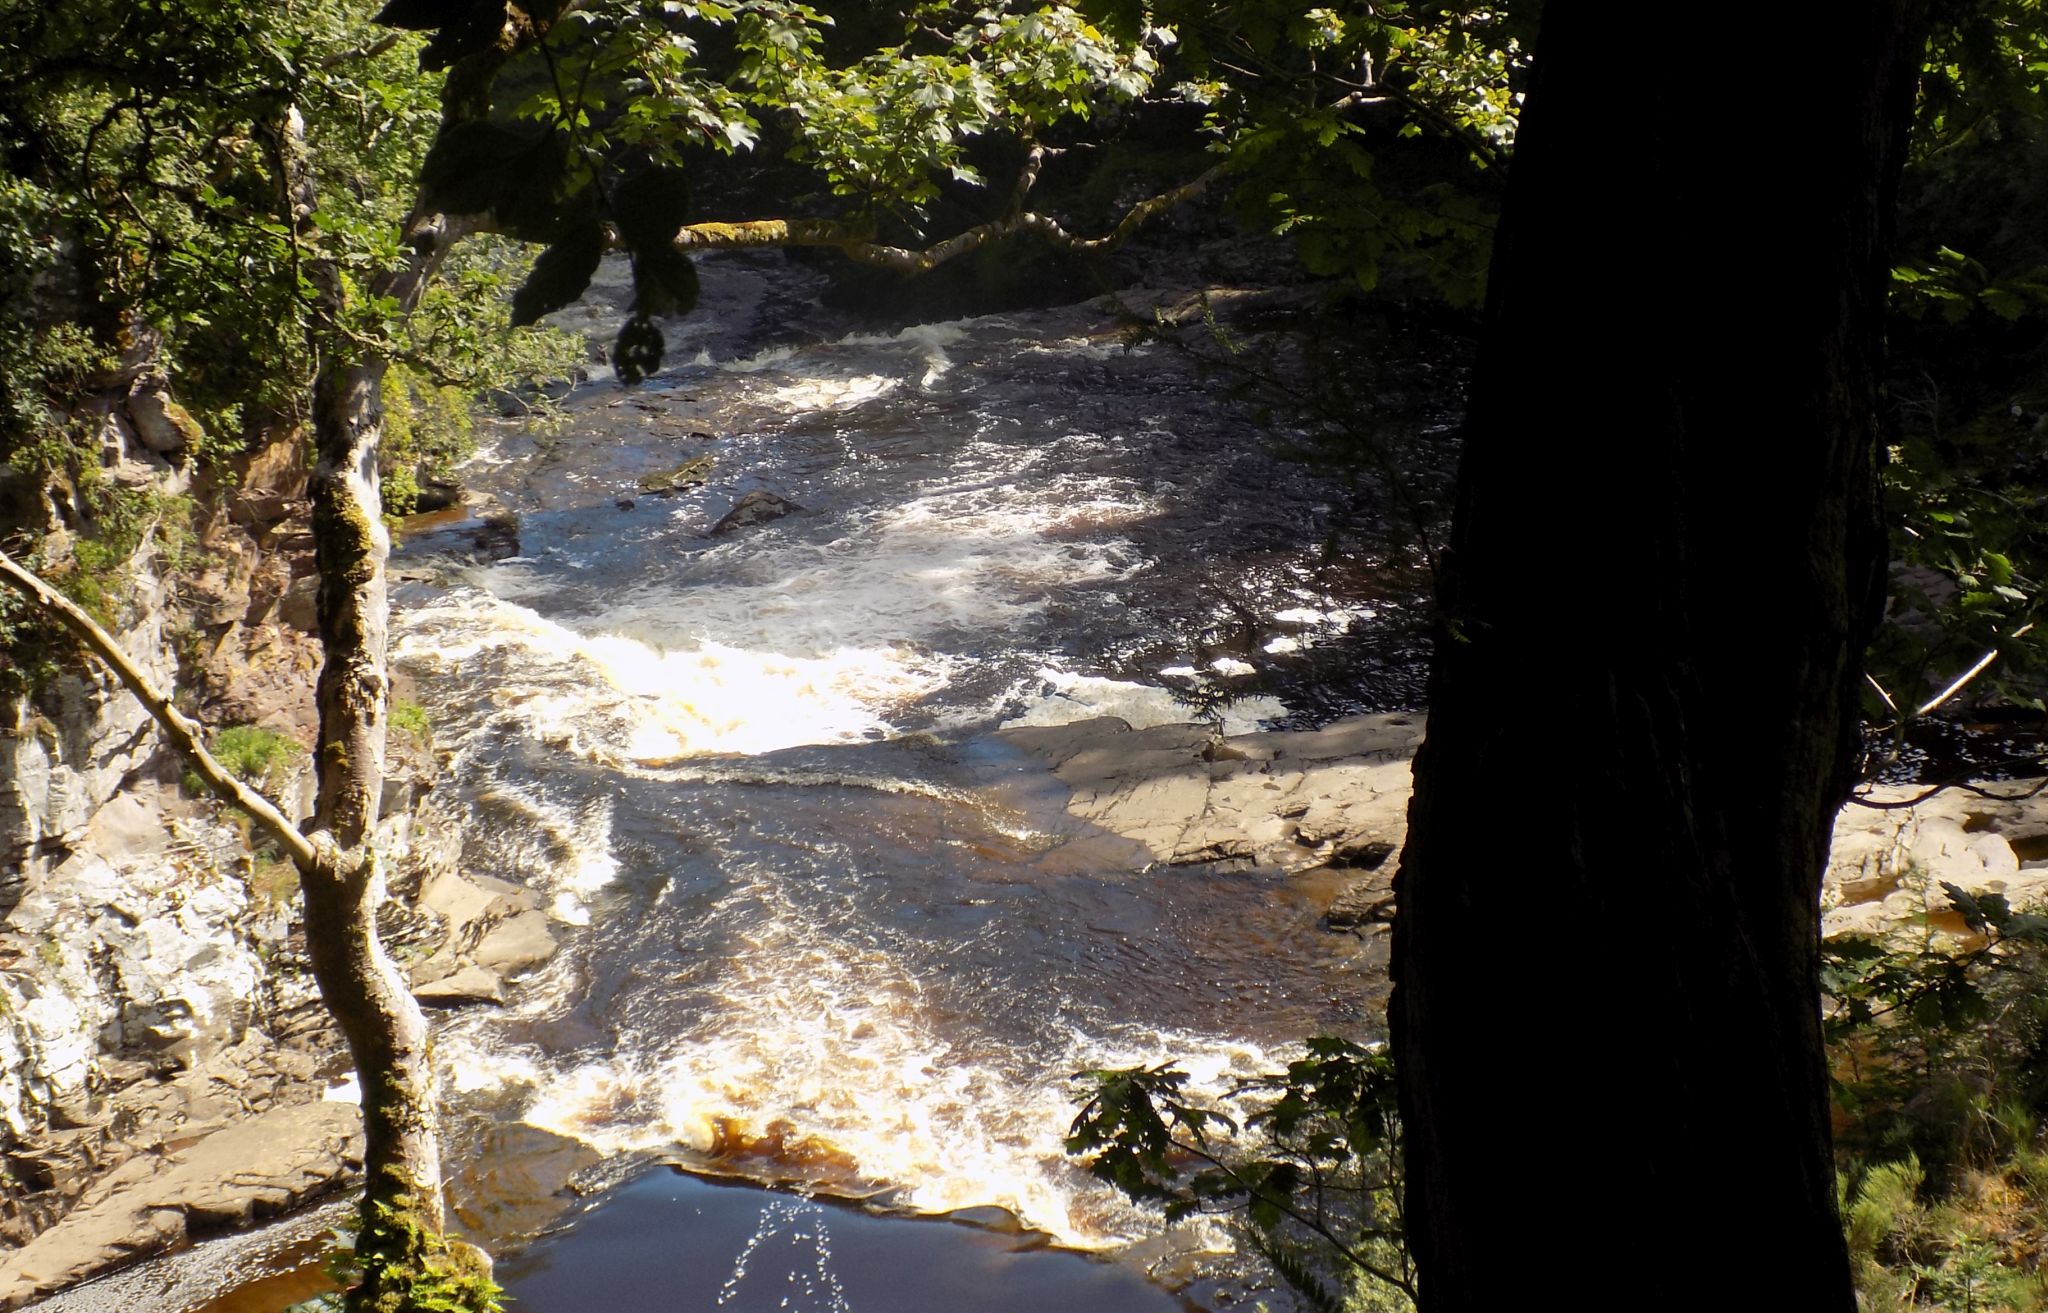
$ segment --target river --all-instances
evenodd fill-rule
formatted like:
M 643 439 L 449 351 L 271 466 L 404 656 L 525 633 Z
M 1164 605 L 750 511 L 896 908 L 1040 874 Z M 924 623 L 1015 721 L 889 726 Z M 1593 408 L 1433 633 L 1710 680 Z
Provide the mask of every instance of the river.
M 595 377 L 551 419 L 492 422 L 463 482 L 518 516 L 517 555 L 456 569 L 440 554 L 465 528 L 421 532 L 395 557 L 395 662 L 429 712 L 467 822 L 466 866 L 537 889 L 556 920 L 562 952 L 518 985 L 508 1006 L 453 1013 L 440 1027 L 455 1211 L 487 1243 L 512 1250 L 510 1285 L 553 1309 L 534 1272 L 568 1271 L 590 1307 L 627 1308 L 625 1253 L 662 1258 L 661 1178 L 643 1175 L 650 1159 L 980 1223 L 983 1233 L 1106 1253 L 1179 1288 L 1186 1307 L 1235 1307 L 1251 1290 L 1246 1273 L 1200 1256 L 1219 1236 L 1200 1227 L 1171 1238 L 1062 1153 L 1074 1071 L 1177 1057 L 1207 1088 L 1275 1065 L 1298 1038 L 1326 1031 L 1373 1035 L 1385 981 L 1353 939 L 1320 931 L 1316 899 L 1276 873 L 1045 860 L 1074 829 L 1057 782 L 995 736 L 1000 727 L 1116 715 L 1141 726 L 1214 714 L 1233 730 L 1415 704 L 1420 667 L 1409 578 L 1344 535 L 1384 512 L 1383 489 L 1277 453 L 1294 432 L 1189 351 L 1132 331 L 1101 303 L 877 331 L 852 331 L 816 307 L 816 276 L 771 256 L 706 261 L 704 308 L 670 330 L 669 367 L 632 391 Z M 778 1215 L 802 1252 L 773 1277 L 792 1309 L 939 1307 L 861 1221 L 785 1194 L 689 1188 L 708 1257 L 658 1280 L 683 1309 L 723 1304 L 716 1284 Z M 742 495 L 762 489 L 803 510 L 720 536 L 710 528 Z M 1069 1309 L 1140 1307 L 1130 1292 L 1052 1282 Z M 641 480 L 709 455 L 704 483 L 657 496 Z M 615 324 L 618 274 L 608 270 L 611 297 L 581 312 L 598 334 Z M 894 1295 L 854 1297 L 853 1283 L 894 1271 Z M 1417 432 L 1441 444 L 1449 420 L 1425 414 Z M 575 1205 L 552 1192 L 568 1178 L 594 1195 Z M 833 1220 L 843 1243 L 828 1250 L 814 1237 Z M 982 1271 L 962 1256 L 928 1270 Z

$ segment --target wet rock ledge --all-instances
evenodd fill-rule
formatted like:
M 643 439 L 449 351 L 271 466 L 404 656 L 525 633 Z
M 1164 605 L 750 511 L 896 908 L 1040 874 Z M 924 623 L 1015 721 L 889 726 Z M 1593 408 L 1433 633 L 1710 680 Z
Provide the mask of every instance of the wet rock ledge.
M 1066 810 L 1092 830 L 1053 851 L 1046 864 L 1102 869 L 1116 861 L 1255 866 L 1298 874 L 1323 869 L 1342 877 L 1325 918 L 1329 929 L 1368 935 L 1384 934 L 1393 919 L 1392 873 L 1405 835 L 1412 757 L 1424 731 L 1422 715 L 1395 714 L 1352 717 L 1316 731 L 1260 733 L 1225 737 L 1201 725 L 1171 725 L 1136 730 L 1114 717 L 1003 731 L 1004 739 L 1044 761 L 1071 791 Z M 1952 789 L 1903 807 L 1927 791 L 1919 786 L 1879 786 L 1866 799 L 1880 807 L 1849 805 L 1838 819 L 1822 896 L 1825 934 L 1970 936 L 1941 887 L 1949 882 L 1974 895 L 2000 893 L 2014 908 L 2048 905 L 2048 792 L 2021 800 L 2033 780 L 1986 785 L 1985 794 Z

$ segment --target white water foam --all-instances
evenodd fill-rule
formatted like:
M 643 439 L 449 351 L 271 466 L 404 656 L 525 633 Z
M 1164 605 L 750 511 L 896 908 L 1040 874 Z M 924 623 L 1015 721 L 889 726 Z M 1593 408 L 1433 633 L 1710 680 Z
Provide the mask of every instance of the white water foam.
M 1274 1059 L 1260 1048 L 1183 1033 L 1114 1042 L 1079 1035 L 1041 1071 L 1020 1077 L 963 1059 L 921 1020 L 915 983 L 898 976 L 878 982 L 875 962 L 806 953 L 788 974 L 742 971 L 727 993 L 732 1023 L 656 1054 L 626 1045 L 618 1056 L 555 1069 L 533 1055 L 505 1052 L 474 1043 L 443 1045 L 451 1089 L 525 1088 L 522 1119 L 531 1125 L 581 1141 L 606 1154 L 683 1151 L 709 1159 L 736 1154 L 740 1166 L 753 1156 L 760 1171 L 844 1188 L 859 1181 L 897 1187 L 901 1204 L 930 1214 L 997 1205 L 1070 1247 L 1100 1248 L 1129 1243 L 1156 1231 L 1154 1220 L 1087 1176 L 1064 1152 L 1063 1137 L 1074 1112 L 1068 1072 L 1179 1059 L 1196 1097 L 1221 1094 L 1236 1076 L 1274 1069 Z
M 1061 589 L 1114 584 L 1142 572 L 1150 564 L 1114 527 L 1154 512 L 1150 502 L 1113 480 L 1088 475 L 1023 480 L 1014 467 L 1035 457 L 990 446 L 980 459 L 999 473 L 928 481 L 898 505 L 846 513 L 844 531 L 826 542 L 764 532 L 703 549 L 689 569 L 718 581 L 692 586 L 658 570 L 625 590 L 549 562 L 512 560 L 474 575 L 483 587 L 458 590 L 406 614 L 399 655 L 430 670 L 453 671 L 487 653 L 512 658 L 495 676 L 495 699 L 536 737 L 608 765 L 648 767 L 708 753 L 760 753 L 798 745 L 856 742 L 890 734 L 905 708 L 944 690 L 967 659 L 945 651 L 1028 625 Z M 603 610 L 566 624 L 542 614 L 562 593 L 582 588 L 585 601 L 608 584 L 615 590 Z
M 1103 716 L 1121 718 L 1135 730 L 1199 719 L 1199 713 L 1184 701 L 1177 700 L 1169 689 L 1152 685 L 1075 674 L 1049 667 L 1040 670 L 1037 689 L 1021 688 L 1014 692 L 1023 702 L 1023 710 L 1002 722 L 1002 728 L 1063 725 Z M 1265 695 L 1238 699 L 1222 710 L 1219 725 L 1226 734 L 1250 733 L 1286 713 L 1284 706 L 1276 699 Z M 1181 667 L 1160 673 L 1195 675 L 1193 668 Z
M 503 1044 L 479 1026 L 444 1033 L 437 1045 L 447 1087 L 457 1091 L 504 1090 L 522 1101 L 522 1121 L 583 1142 L 605 1154 L 683 1152 L 760 1172 L 845 1188 L 867 1183 L 895 1187 L 903 1205 L 932 1214 L 993 1204 L 1075 1247 L 1108 1248 L 1156 1233 L 1156 1220 L 1089 1176 L 1064 1152 L 1063 1137 L 1074 1113 L 1070 1072 L 1180 1060 L 1196 1096 L 1221 1094 L 1236 1076 L 1272 1070 L 1279 1064 L 1260 1046 L 1175 1031 L 1146 1032 L 1121 1025 L 1091 1036 L 1077 1029 L 1022 1069 L 993 1067 L 939 1030 L 925 986 L 886 950 L 850 941 L 833 928 L 842 914 L 766 866 L 730 869 L 733 885 L 706 914 L 738 938 L 697 1009 L 618 1034 L 610 1052 L 561 1060 Z M 538 1018 L 574 981 L 565 954 L 515 1011 Z
M 486 653 L 512 654 L 518 660 L 491 692 L 503 716 L 515 717 L 532 737 L 609 765 L 656 765 L 691 754 L 760 753 L 802 744 L 862 741 L 887 731 L 889 708 L 931 693 L 945 683 L 945 663 L 901 647 L 839 647 L 814 657 L 794 657 L 703 641 L 673 650 L 619 633 L 582 634 L 527 607 L 479 591 L 464 590 L 409 614 L 400 657 L 429 669 L 454 670 Z

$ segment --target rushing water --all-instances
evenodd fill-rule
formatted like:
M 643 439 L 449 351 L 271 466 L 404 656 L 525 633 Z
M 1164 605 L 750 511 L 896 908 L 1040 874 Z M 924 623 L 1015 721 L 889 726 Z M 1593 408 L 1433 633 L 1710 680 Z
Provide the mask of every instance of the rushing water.
M 578 390 L 559 421 L 497 426 L 464 478 L 519 514 L 519 556 L 437 573 L 447 534 L 424 534 L 398 558 L 397 661 L 429 709 L 469 819 L 468 865 L 542 891 L 564 948 L 501 1009 L 462 1012 L 444 1026 L 459 1212 L 488 1239 L 515 1240 L 549 1223 L 552 1212 L 501 1179 L 510 1136 L 553 1133 L 613 1162 L 648 1154 L 942 1211 L 996 1206 L 1069 1246 L 1114 1248 L 1157 1229 L 1065 1160 L 1071 1071 L 1176 1056 L 1208 1083 L 1269 1066 L 1290 1041 L 1322 1029 L 1371 1030 L 1379 982 L 1350 940 L 1318 933 L 1316 905 L 1276 875 L 1045 860 L 1073 830 L 1057 785 L 992 732 L 1111 713 L 1141 724 L 1191 718 L 1188 699 L 1231 690 L 1226 721 L 1242 727 L 1304 711 L 1285 694 L 1320 651 L 1400 633 L 1385 583 L 1326 547 L 1359 507 L 1325 476 L 1286 460 L 1182 351 L 1132 340 L 1096 305 L 776 344 L 771 286 L 796 273 L 742 260 L 706 269 L 708 312 L 671 339 L 672 368 L 631 392 L 603 380 Z M 804 511 L 718 537 L 709 528 L 741 495 L 758 488 L 789 498 Z M 703 453 L 715 461 L 705 485 L 649 496 L 639 481 Z M 1401 679 L 1348 689 L 1356 706 L 1410 702 L 1409 665 L 1392 662 Z

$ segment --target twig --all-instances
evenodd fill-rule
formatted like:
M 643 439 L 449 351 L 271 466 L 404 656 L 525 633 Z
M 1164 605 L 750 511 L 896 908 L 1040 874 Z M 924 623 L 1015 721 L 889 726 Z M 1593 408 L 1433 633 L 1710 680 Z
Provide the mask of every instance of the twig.
M 1960 781 L 1938 784 L 1911 798 L 1884 802 L 1873 801 L 1865 797 L 1853 795 L 1847 800 L 1851 804 L 1874 810 L 1897 810 L 1913 807 L 1945 791 L 1958 790 L 1992 801 L 2015 802 L 2030 800 L 2048 790 L 2048 777 L 2024 792 L 2010 795 L 1991 792 L 1977 785 Z
M 1988 651 L 1970 668 L 1934 697 L 1916 710 L 1915 716 L 1926 716 L 1960 691 L 1995 662 L 2000 654 L 2000 649 L 1995 646 Z M 2005 637 L 2009 640 L 2021 638 L 2035 627 L 2034 622 L 2030 621 Z

